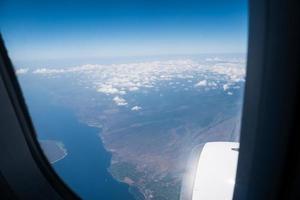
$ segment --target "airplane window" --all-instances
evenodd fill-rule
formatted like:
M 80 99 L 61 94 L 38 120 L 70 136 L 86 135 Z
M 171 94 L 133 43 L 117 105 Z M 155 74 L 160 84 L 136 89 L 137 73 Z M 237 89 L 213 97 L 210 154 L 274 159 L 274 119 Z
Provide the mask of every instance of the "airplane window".
M 246 64 L 248 13 L 247 0 L 203 0 L 197 1 L 191 0 L 181 1 L 177 0 L 153 1 L 140 0 L 84 1 L 53 0 L 37 1 L 5 0 L 1 2 L 0 15 L 1 33 L 3 37 L 24 95 L 37 134 L 37 138 L 44 152 L 52 166 L 65 183 L 84 199 L 162 200 L 169 199 L 193 200 L 202 199 L 232 199 L 239 146 L 239 137 Z

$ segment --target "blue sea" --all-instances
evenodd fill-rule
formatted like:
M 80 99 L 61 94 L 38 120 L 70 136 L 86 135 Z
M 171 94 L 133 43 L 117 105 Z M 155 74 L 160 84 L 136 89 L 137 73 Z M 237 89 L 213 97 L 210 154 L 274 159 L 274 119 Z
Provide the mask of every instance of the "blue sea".
M 63 142 L 67 150 L 68 154 L 65 158 L 53 164 L 53 167 L 59 175 L 81 198 L 91 200 L 97 199 L 106 200 L 110 200 L 114 199 L 119 200 L 131 200 L 135 198 L 129 193 L 127 185 L 114 180 L 107 170 L 109 166 L 111 156 L 104 148 L 98 135 L 100 131 L 99 129 L 93 128 L 79 122 L 73 112 L 62 106 L 51 103 L 47 95 L 42 93 L 32 91 L 25 89 L 27 103 L 36 129 L 37 134 L 39 139 L 57 140 Z

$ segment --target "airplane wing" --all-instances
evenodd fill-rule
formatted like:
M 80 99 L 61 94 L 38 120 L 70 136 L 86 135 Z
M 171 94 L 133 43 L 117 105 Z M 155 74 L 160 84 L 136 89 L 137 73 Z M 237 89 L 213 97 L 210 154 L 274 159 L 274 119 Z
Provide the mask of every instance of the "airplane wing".
M 180 200 L 231 200 L 233 195 L 236 173 L 238 158 L 239 143 L 235 142 L 209 142 L 204 144 L 200 144 L 194 147 L 190 154 L 187 164 L 184 176 L 183 177 L 180 196 Z
M 200 155 L 197 167 L 194 183 L 193 185 L 192 200 L 232 200 L 235 182 L 236 171 L 238 158 L 238 153 L 239 143 L 231 142 L 210 142 L 206 143 Z

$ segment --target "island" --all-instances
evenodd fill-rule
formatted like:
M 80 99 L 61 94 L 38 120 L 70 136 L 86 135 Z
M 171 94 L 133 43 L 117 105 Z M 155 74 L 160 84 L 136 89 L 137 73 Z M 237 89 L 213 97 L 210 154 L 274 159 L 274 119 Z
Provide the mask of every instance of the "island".
M 53 140 L 39 140 L 40 145 L 44 153 L 51 164 L 53 164 L 61 160 L 67 156 L 67 151 L 62 142 Z

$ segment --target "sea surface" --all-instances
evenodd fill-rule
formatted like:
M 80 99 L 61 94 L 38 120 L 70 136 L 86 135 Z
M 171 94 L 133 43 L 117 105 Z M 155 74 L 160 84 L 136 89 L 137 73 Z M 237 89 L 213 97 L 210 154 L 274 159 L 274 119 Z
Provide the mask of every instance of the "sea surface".
M 114 180 L 107 170 L 109 166 L 111 156 L 104 148 L 98 135 L 100 131 L 99 129 L 93 128 L 79 122 L 76 118 L 75 114 L 70 110 L 64 107 L 52 103 L 47 95 L 41 92 L 33 91 L 27 88 L 25 91 L 25 95 L 32 119 L 39 139 L 54 140 L 61 141 L 67 150 L 68 154 L 65 158 L 53 164 L 53 167 L 59 175 L 81 198 L 90 200 L 97 199 L 109 200 L 112 199 L 133 200 L 133 196 L 129 193 L 127 185 Z

